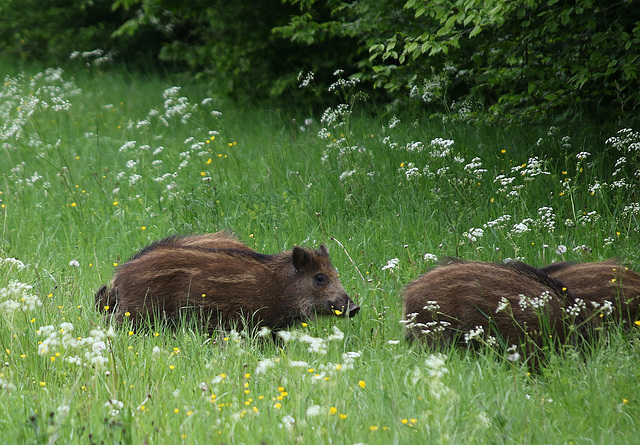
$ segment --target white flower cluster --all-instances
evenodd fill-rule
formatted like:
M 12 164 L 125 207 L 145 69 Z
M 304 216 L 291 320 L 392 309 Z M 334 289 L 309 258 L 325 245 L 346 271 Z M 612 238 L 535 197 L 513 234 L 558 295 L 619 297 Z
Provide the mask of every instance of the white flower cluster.
M 422 334 L 430 335 L 435 336 L 442 333 L 445 329 L 451 325 L 451 323 L 444 321 L 440 321 L 436 320 L 427 322 L 425 323 L 417 322 L 416 319 L 419 313 L 414 313 L 406 314 L 405 319 L 402 319 L 398 322 L 405 325 L 406 329 L 412 329 L 416 328 L 420 329 Z M 430 305 L 428 301 L 425 307 L 436 307 L 431 305 Z
M 637 202 L 633 203 L 629 204 L 631 205 L 626 205 L 623 209 L 622 214 L 625 216 L 636 215 L 640 215 L 640 202 Z
M 299 88 L 305 88 L 307 87 L 313 82 L 314 78 L 314 73 L 310 71 L 303 77 L 303 72 L 301 71 L 298 75 L 298 81 L 302 80 L 301 85 L 300 83 Z
M 443 73 L 435 74 L 428 78 L 423 78 L 420 83 L 415 75 L 408 83 L 409 91 L 409 97 L 419 99 L 426 103 L 430 103 L 437 99 L 441 99 L 442 97 L 445 86 L 448 81 L 448 77 Z
M 356 86 L 360 81 L 360 79 L 355 77 L 348 79 L 340 78 L 329 86 L 328 89 L 329 92 L 341 92 L 346 93 L 346 90 L 349 90 Z
M 486 229 L 491 228 L 497 229 L 502 228 L 507 222 L 511 221 L 512 217 L 511 215 L 504 215 L 494 220 L 490 221 L 489 221 L 482 226 Z
M 0 390 L 10 391 L 14 391 L 17 389 L 15 384 L 12 383 L 6 380 L 0 375 Z
M 478 239 L 482 238 L 484 234 L 484 233 L 483 229 L 479 228 L 473 228 L 472 226 L 472 228 L 462 234 L 462 236 L 467 238 L 470 243 L 474 243 L 478 241 Z
M 579 315 L 581 311 L 585 309 L 586 308 L 586 304 L 583 300 L 579 298 L 575 298 L 575 303 L 565 308 L 566 313 L 571 317 L 575 317 Z
M 431 354 L 425 361 L 425 366 L 427 370 L 429 392 L 436 400 L 440 400 L 443 396 L 447 396 L 451 393 L 451 389 L 444 384 L 441 379 L 450 372 L 446 366 L 447 356 L 440 353 L 437 354 Z
M 427 253 L 423 256 L 423 260 L 429 262 L 437 262 L 438 258 L 437 255 L 429 253 Z
M 109 361 L 108 357 L 104 355 L 107 351 L 107 345 L 108 339 L 115 337 L 115 332 L 112 326 L 107 330 L 99 327 L 90 331 L 89 336 L 85 337 L 80 337 L 72 335 L 74 328 L 72 323 L 65 322 L 60 324 L 58 328 L 52 325 L 40 327 L 37 332 L 44 340 L 38 344 L 38 354 L 44 356 L 58 352 L 64 352 L 64 360 L 68 363 L 83 366 L 92 366 L 96 368 L 103 368 Z
M 514 167 L 510 170 L 514 173 L 518 173 L 527 181 L 531 181 L 535 177 L 539 175 L 547 175 L 551 174 L 546 170 L 546 163 L 542 161 L 537 157 L 530 157 L 526 164 Z
M 487 172 L 487 169 L 484 169 L 482 163 L 481 158 L 475 156 L 470 163 L 464 166 L 464 170 L 475 177 L 480 178 L 483 173 Z
M 504 297 L 501 297 L 501 298 L 495 312 L 498 313 L 503 311 L 510 307 L 510 303 L 508 299 Z
M 344 338 L 344 334 L 337 326 L 333 326 L 332 331 L 333 333 L 328 336 L 326 340 L 320 337 L 314 337 L 310 335 L 296 330 L 284 331 L 278 331 L 278 337 L 279 337 L 286 342 L 297 341 L 308 345 L 308 351 L 313 353 L 326 354 L 327 350 L 327 342 L 334 341 L 342 341 Z
M 605 143 L 611 146 L 621 152 L 626 153 L 640 153 L 640 132 L 636 132 L 629 128 L 625 128 L 618 131 L 616 136 L 611 137 L 607 139 Z
M 608 316 L 612 314 L 614 310 L 613 304 L 610 300 L 606 300 L 601 304 L 595 301 L 591 301 L 591 303 L 594 309 L 601 313 L 605 316 Z
M 62 76 L 63 70 L 59 68 L 50 68 L 32 76 L 28 76 L 23 72 L 14 77 L 6 76 L 0 90 L 0 141 L 15 141 L 26 135 L 25 128 L 32 120 L 35 114 L 49 110 L 56 112 L 64 111 L 70 109 L 71 103 L 68 98 L 79 95 L 82 91 L 72 83 L 64 80 Z M 51 144 L 44 144 L 36 129 L 29 136 L 29 146 L 33 149 L 51 148 Z
M 519 303 L 521 310 L 525 311 L 524 310 L 530 307 L 533 309 L 538 309 L 542 308 L 552 299 L 551 295 L 549 291 L 545 291 L 538 297 L 528 297 L 523 294 L 519 295 L 520 298 Z
M 103 406 L 109 410 L 109 415 L 112 417 L 116 417 L 120 412 L 120 410 L 124 408 L 124 403 L 118 400 L 114 399 L 111 399 L 106 402 L 105 402 Z
M 409 162 L 407 165 L 405 172 L 406 180 L 410 180 L 414 178 L 418 178 L 422 175 L 420 171 L 413 163 Z
M 465 341 L 467 344 L 474 340 L 478 339 L 482 339 L 482 338 L 484 334 L 484 328 L 481 326 L 476 326 L 475 329 L 470 330 L 469 332 L 465 333 L 464 337 Z
M 8 315 L 13 313 L 16 311 L 32 311 L 43 305 L 43 304 L 39 297 L 31 293 L 32 286 L 15 280 L 11 280 L 8 285 L 0 290 L 0 312 L 4 315 Z
M 552 207 L 542 207 L 538 209 L 538 214 L 540 218 L 539 224 L 550 232 L 554 231 L 556 224 L 555 216 L 554 211 Z
M 512 231 L 515 234 L 520 235 L 531 231 L 531 230 L 524 221 L 514 225 Z
M 346 120 L 351 114 L 351 110 L 348 105 L 343 103 L 334 108 L 335 107 L 329 107 L 325 110 L 321 119 L 321 123 L 328 127 L 338 128 L 343 126 L 346 124 Z
M 424 307 L 423 306 L 423 310 L 426 310 L 430 312 L 435 312 L 439 310 L 440 308 L 440 306 L 437 301 L 427 301 Z
M 276 363 L 275 360 L 276 359 L 268 358 L 260 361 L 256 367 L 255 372 L 256 376 L 257 375 L 265 374 L 268 369 L 274 367 Z
M 286 430 L 290 432 L 292 431 L 294 427 L 296 422 L 295 418 L 290 415 L 285 415 L 282 419 L 280 424 L 278 424 L 278 427 Z
M 429 143 L 432 148 L 431 156 L 435 158 L 439 158 L 446 157 L 451 151 L 454 145 L 454 141 L 441 138 L 435 138 Z
M 413 151 L 417 152 L 421 152 L 424 148 L 424 144 L 420 141 L 411 141 L 407 143 L 406 143 L 404 147 L 405 150 L 408 151 L 413 152 Z
M 397 267 L 400 261 L 398 258 L 393 258 L 388 261 L 386 265 L 381 268 L 381 270 L 391 270 L 391 271 Z
M 22 261 L 16 258 L 0 258 L 0 266 L 7 266 L 10 268 L 15 266 L 16 267 L 18 271 L 22 270 L 27 267 L 26 266 Z

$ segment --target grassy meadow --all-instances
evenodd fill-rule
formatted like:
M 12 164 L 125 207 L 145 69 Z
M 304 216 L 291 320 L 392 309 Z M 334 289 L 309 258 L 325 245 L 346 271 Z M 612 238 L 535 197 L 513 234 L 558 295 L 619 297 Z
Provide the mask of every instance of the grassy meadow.
M 512 257 L 540 267 L 553 261 L 594 261 L 618 256 L 631 268 L 640 269 L 640 129 L 614 125 L 489 127 L 457 116 L 433 117 L 412 109 L 387 112 L 359 98 L 357 85 L 336 77 L 336 105 L 312 112 L 310 108 L 240 107 L 197 85 L 172 85 L 165 79 L 113 73 L 32 69 L 28 72 L 4 73 L 0 96 L 0 271 L 0 436 L 17 443 L 283 443 L 524 443 L 585 444 L 636 443 L 640 432 L 640 329 L 624 330 L 614 326 L 590 345 L 553 350 L 541 372 L 532 374 L 525 360 L 510 361 L 500 349 L 426 351 L 404 340 L 400 297 L 406 284 L 447 256 L 498 262 Z M 362 309 L 354 319 L 322 318 L 291 328 L 291 338 L 283 342 L 235 331 L 209 336 L 187 320 L 178 329 L 139 332 L 106 324 L 94 307 L 94 292 L 112 278 L 116 266 L 153 241 L 172 234 L 206 233 L 228 228 L 258 252 L 274 253 L 300 245 L 315 247 L 326 244 L 346 290 Z

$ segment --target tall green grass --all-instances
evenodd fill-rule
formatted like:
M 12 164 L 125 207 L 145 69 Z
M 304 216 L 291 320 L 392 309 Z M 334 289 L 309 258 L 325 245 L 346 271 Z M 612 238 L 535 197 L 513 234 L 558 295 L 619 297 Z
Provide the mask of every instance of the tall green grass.
M 369 115 L 374 105 L 352 100 L 356 90 L 341 90 L 346 108 L 332 115 L 271 107 L 240 109 L 193 84 L 177 89 L 165 79 L 135 77 L 124 74 L 43 72 L 33 71 L 5 78 L 0 99 L 2 257 L 0 337 L 3 366 L 0 372 L 0 432 L 17 443 L 245 443 L 294 441 L 308 443 L 634 443 L 638 437 L 640 357 L 638 334 L 614 328 L 584 350 L 552 352 L 542 372 L 533 376 L 524 362 L 509 362 L 498 350 L 447 350 L 438 355 L 405 342 L 400 322 L 402 287 L 447 255 L 490 262 L 516 257 L 537 266 L 560 260 L 587 261 L 621 256 L 630 267 L 640 267 L 638 169 L 640 155 L 633 132 L 618 134 L 619 128 L 498 128 L 426 115 L 417 110 Z M 320 319 L 293 328 L 293 339 L 280 343 L 234 332 L 208 336 L 187 320 L 178 330 L 135 332 L 126 327 L 109 330 L 93 306 L 94 291 L 110 280 L 117 265 L 154 240 L 173 234 L 210 232 L 229 228 L 258 252 L 273 253 L 299 245 L 328 245 L 346 291 L 363 307 L 355 319 Z

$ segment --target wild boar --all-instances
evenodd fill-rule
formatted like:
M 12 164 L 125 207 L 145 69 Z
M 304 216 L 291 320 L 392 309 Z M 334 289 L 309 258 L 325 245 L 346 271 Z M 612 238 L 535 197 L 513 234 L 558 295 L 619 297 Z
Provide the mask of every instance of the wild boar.
M 216 233 L 168 237 L 161 241 L 174 244 L 188 246 L 196 246 L 205 248 L 220 249 L 253 250 L 243 242 L 239 240 L 229 231 L 223 230 Z
M 270 256 L 256 252 L 227 233 L 183 237 L 169 237 L 154 243 L 138 252 L 133 258 L 119 267 L 109 287 L 101 286 L 96 295 L 96 306 L 121 322 L 126 318 L 137 327 L 149 319 L 163 319 L 174 321 L 195 312 L 207 330 L 212 331 L 219 327 L 228 328 L 244 320 L 257 327 L 284 328 L 297 322 L 320 315 L 356 315 L 360 309 L 349 297 L 342 287 L 324 244 L 316 251 L 300 247 Z
M 403 322 L 405 326 L 405 334 L 408 340 L 421 339 L 431 346 L 454 343 L 474 345 L 474 340 L 487 342 L 500 341 L 504 345 L 526 345 L 528 352 L 552 343 L 563 344 L 568 334 L 564 307 L 573 300 L 561 283 L 535 268 L 520 262 L 500 264 L 452 260 L 447 264 L 436 268 L 422 275 L 406 287 L 403 297 Z
M 583 315 L 592 327 L 601 326 L 603 319 L 609 319 L 631 325 L 640 318 L 640 274 L 632 270 L 615 260 L 603 261 L 605 262 L 571 263 L 567 262 L 557 263 L 541 268 L 541 271 L 562 282 L 568 289 L 576 300 L 580 299 L 583 303 Z

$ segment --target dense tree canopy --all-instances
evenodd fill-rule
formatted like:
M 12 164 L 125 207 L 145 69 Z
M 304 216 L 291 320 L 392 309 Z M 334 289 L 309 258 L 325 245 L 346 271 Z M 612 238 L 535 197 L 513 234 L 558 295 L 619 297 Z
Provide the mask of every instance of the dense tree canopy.
M 246 97 L 271 97 L 297 90 L 297 74 L 313 70 L 320 87 L 337 67 L 362 80 L 362 85 L 387 100 L 413 101 L 435 109 L 461 113 L 484 111 L 502 119 L 528 119 L 566 112 L 610 117 L 637 110 L 640 103 L 638 68 L 640 64 L 640 10 L 633 0 L 605 1 L 581 0 L 562 2 L 555 0 L 386 0 L 286 0 L 282 2 L 221 1 L 117 0 L 53 0 L 45 5 L 35 0 L 6 0 L 0 7 L 0 53 L 6 58 L 62 63 L 72 55 L 105 61 L 105 57 L 130 63 L 140 61 L 167 64 L 213 83 L 220 91 Z

